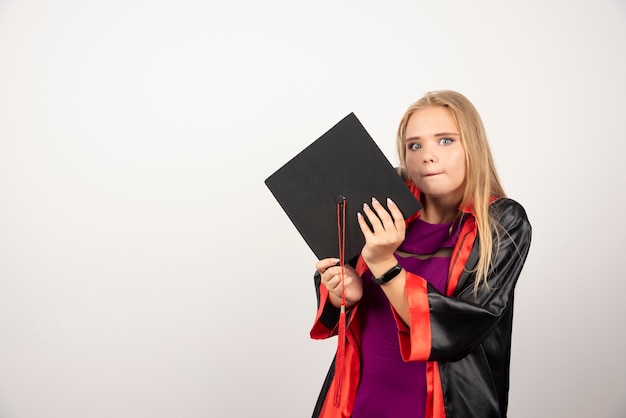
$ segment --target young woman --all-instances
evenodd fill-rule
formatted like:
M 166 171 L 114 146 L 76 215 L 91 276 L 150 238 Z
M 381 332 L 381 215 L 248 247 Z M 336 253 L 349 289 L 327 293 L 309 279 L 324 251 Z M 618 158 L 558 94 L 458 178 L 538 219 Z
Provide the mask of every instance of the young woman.
M 414 417 L 505 417 L 507 412 L 514 289 L 530 247 L 531 227 L 522 206 L 505 196 L 497 175 L 479 114 L 467 98 L 455 91 L 438 91 L 429 93 L 408 108 L 399 125 L 397 140 L 401 176 L 424 207 L 407 221 L 392 201 L 387 201 L 388 213 L 376 199 L 365 205 L 357 217 L 366 242 L 359 258 L 342 269 L 336 258 L 322 259 L 316 265 L 315 283 L 317 287 L 318 311 L 310 337 L 320 339 L 337 335 L 342 289 L 345 303 L 347 328 L 338 366 L 333 362 L 313 413 L 313 417 L 393 418 Z

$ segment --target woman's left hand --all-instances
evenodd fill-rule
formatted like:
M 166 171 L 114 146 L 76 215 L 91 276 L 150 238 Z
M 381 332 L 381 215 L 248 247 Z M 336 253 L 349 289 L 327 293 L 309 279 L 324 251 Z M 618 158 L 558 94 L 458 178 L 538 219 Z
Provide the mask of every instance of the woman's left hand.
M 403 215 L 397 206 L 391 199 L 387 199 L 388 212 L 379 201 L 373 198 L 371 207 L 365 203 L 363 209 L 364 215 L 358 213 L 358 221 L 366 242 L 362 252 L 363 259 L 369 265 L 388 262 L 391 260 L 395 260 L 394 253 L 405 238 L 405 231 L 406 225 Z M 364 217 L 365 215 L 372 226 L 371 230 L 366 222 Z

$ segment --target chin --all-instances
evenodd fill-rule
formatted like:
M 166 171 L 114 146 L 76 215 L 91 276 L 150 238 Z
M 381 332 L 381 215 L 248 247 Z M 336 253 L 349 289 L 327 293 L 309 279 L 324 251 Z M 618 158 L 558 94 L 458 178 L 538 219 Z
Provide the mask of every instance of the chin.
M 424 195 L 430 198 L 439 199 L 451 199 L 461 201 L 463 197 L 463 190 L 451 190 L 447 189 L 443 190 L 439 188 L 426 187 L 422 188 L 419 185 L 417 186 Z

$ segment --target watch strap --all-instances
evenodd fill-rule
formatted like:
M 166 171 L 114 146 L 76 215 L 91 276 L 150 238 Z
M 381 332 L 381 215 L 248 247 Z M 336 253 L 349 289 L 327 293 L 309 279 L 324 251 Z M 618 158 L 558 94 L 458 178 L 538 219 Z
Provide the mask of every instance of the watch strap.
M 384 284 L 388 282 L 394 278 L 399 275 L 399 274 L 402 270 L 402 268 L 399 263 L 393 267 L 381 276 L 379 277 L 373 277 L 373 281 L 378 284 L 380 285 Z

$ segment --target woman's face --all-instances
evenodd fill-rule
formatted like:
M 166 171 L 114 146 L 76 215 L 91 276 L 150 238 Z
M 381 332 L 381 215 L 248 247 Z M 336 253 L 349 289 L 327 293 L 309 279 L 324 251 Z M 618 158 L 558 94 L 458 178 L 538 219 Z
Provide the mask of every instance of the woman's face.
M 428 197 L 446 201 L 460 203 L 464 192 L 466 169 L 465 153 L 458 128 L 448 110 L 440 106 L 431 106 L 416 111 L 410 118 L 407 125 L 405 145 L 406 149 L 406 163 L 408 174 L 418 188 Z

